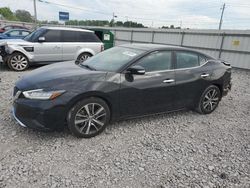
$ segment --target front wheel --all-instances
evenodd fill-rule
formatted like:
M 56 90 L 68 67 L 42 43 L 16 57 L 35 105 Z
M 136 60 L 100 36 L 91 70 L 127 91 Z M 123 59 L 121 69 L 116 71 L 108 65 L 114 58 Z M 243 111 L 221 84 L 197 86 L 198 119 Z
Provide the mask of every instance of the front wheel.
M 29 67 L 29 63 L 27 57 L 23 54 L 18 52 L 14 52 L 16 53 L 11 54 L 7 61 L 8 61 L 8 65 L 10 69 L 17 71 L 21 71 L 25 70 Z
M 88 138 L 93 137 L 101 133 L 106 127 L 109 122 L 110 118 L 110 111 L 108 106 L 105 101 L 101 100 L 103 99 L 98 98 L 90 97 L 92 98 L 85 99 L 77 103 L 70 111 L 68 115 L 67 122 L 68 120 L 68 126 L 71 132 L 76 136 L 82 138 Z
M 212 85 L 205 89 L 205 90 L 201 96 L 197 109 L 198 112 L 202 114 L 208 114 L 214 111 L 217 107 L 219 103 L 221 97 L 221 93 L 219 88 L 217 86 L 213 85 Z

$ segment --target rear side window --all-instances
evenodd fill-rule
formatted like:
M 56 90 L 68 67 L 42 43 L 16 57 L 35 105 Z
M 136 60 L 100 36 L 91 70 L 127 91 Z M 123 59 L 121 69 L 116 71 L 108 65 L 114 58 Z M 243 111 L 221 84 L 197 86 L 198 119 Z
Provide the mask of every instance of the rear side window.
M 171 69 L 171 52 L 169 51 L 162 51 L 158 52 L 154 52 L 139 60 L 140 61 L 136 64 L 142 66 L 145 70 L 147 72 L 160 71 L 167 70 Z
M 22 34 L 20 35 L 25 36 L 29 34 L 30 33 L 26 31 L 22 31 Z
M 199 56 L 197 54 L 188 52 L 176 52 L 176 67 L 177 69 L 184 68 L 189 68 L 199 66 Z
M 200 65 L 202 65 L 206 63 L 208 59 L 204 56 L 202 55 L 199 56 L 199 61 Z
M 47 30 L 47 31 L 43 36 L 45 37 L 45 41 L 48 42 L 60 42 L 61 40 L 61 36 L 60 32 L 61 34 L 60 30 Z
M 100 42 L 100 41 L 96 35 L 94 33 L 90 32 L 74 31 L 62 31 L 63 33 L 63 42 Z
M 62 31 L 63 35 L 62 34 L 63 38 L 63 42 L 77 42 L 77 35 L 75 31 Z
M 78 38 L 79 42 L 100 42 L 99 38 L 93 33 L 91 32 L 78 32 Z

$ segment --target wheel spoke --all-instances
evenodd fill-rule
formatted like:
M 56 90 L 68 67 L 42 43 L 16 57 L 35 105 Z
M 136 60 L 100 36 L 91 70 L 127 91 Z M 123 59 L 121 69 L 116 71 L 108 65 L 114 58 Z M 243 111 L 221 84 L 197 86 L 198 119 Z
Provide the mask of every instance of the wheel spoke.
M 106 114 L 107 113 L 103 113 L 103 114 L 96 116 L 95 119 L 99 119 L 101 117 L 105 116 Z
M 104 123 L 96 119 L 93 119 L 94 122 L 101 126 L 105 125 L 104 124 Z
M 220 99 L 217 97 L 210 100 L 214 101 L 218 101 Z
M 102 107 L 101 106 L 95 114 L 94 113 L 95 116 L 99 115 L 103 110 L 104 112 L 104 108 Z
M 91 124 L 98 132 L 98 129 L 92 121 Z
M 76 117 L 88 118 L 87 117 L 87 116 L 82 114 L 81 115 L 79 111 L 76 115 Z
M 91 126 L 91 121 L 89 121 L 88 124 L 87 131 L 86 129 L 86 134 L 90 134 L 89 133 Z
M 76 124 L 81 124 L 89 120 L 87 119 L 81 119 L 79 120 L 75 120 L 75 124 L 78 125 Z
M 204 108 L 207 109 L 207 108 L 209 104 L 209 103 L 208 101 L 205 105 L 204 103 Z
M 84 128 L 88 125 L 87 123 L 78 130 L 81 132 L 83 132 Z
M 88 104 L 84 106 L 84 108 L 86 111 L 88 115 L 89 116 L 90 116 L 89 105 L 90 104 Z
M 210 103 L 210 110 L 214 109 L 213 108 L 213 105 L 210 101 L 209 105 Z

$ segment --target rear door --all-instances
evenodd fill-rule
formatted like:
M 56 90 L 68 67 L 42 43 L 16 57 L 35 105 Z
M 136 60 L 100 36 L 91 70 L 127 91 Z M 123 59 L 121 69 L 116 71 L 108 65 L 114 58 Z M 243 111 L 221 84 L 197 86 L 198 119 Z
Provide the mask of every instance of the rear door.
M 186 107 L 188 106 L 192 106 L 196 104 L 205 88 L 209 86 L 210 82 L 210 77 L 211 73 L 210 66 L 207 66 L 206 61 L 206 57 L 201 54 L 189 51 L 176 51 L 174 56 L 175 61 L 176 85 L 176 105 L 180 108 Z
M 39 42 L 38 39 L 34 42 L 34 61 L 39 62 L 55 62 L 62 61 L 62 48 L 61 35 L 61 31 L 59 30 L 47 30 L 45 33 L 40 36 L 41 37 L 45 37 L 45 41 L 43 42 Z
M 146 72 L 145 75 L 141 75 L 121 74 L 120 106 L 121 114 L 122 117 L 137 116 L 146 114 L 157 113 L 166 111 L 174 109 L 175 87 L 175 74 L 172 68 L 172 51 L 158 51 L 150 54 L 139 60 L 136 64 L 144 67 Z

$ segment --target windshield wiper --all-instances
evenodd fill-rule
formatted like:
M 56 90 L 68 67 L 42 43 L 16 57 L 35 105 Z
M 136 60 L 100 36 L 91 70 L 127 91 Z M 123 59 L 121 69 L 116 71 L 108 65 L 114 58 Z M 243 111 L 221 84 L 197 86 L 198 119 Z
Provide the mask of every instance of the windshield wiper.
M 92 70 L 96 71 L 96 69 L 88 65 L 84 64 L 79 64 L 82 66 L 90 70 Z

